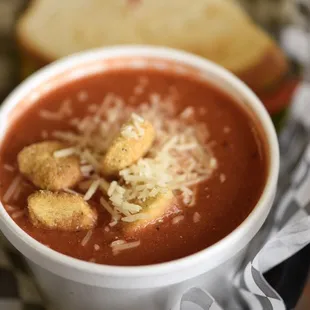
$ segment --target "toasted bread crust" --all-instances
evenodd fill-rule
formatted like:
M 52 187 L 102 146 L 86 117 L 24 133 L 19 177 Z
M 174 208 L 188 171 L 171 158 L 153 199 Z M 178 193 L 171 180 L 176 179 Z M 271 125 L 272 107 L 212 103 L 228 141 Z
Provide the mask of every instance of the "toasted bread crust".
M 30 221 L 34 226 L 45 229 L 54 229 L 64 231 L 73 231 L 88 230 L 95 227 L 97 220 L 97 214 L 96 210 L 91 208 L 86 201 L 85 202 L 81 196 L 62 192 L 38 191 L 28 196 L 28 209 Z
M 18 165 L 20 172 L 30 180 L 33 184 L 42 189 L 54 190 L 58 190 L 75 186 L 80 181 L 82 176 L 80 170 L 80 166 L 78 157 L 72 156 L 61 158 L 55 158 L 52 154 L 56 151 L 66 147 L 63 143 L 56 141 L 43 141 L 45 142 L 36 143 L 26 147 L 18 154 Z
M 116 174 L 121 170 L 135 163 L 139 159 L 143 157 L 148 151 L 152 145 L 155 138 L 155 131 L 151 123 L 145 120 L 141 127 L 144 131 L 143 136 L 137 139 L 131 138 L 125 138 L 120 134 L 112 143 L 110 147 L 105 155 L 102 160 L 101 165 L 101 170 L 103 174 L 107 175 L 111 175 Z
M 288 62 L 285 56 L 281 50 L 273 43 L 265 52 L 256 64 L 253 64 L 252 66 L 241 72 L 236 72 L 236 75 L 242 80 L 251 88 L 257 93 L 264 92 L 270 88 L 272 88 L 276 85 L 284 78 L 287 73 L 289 69 Z

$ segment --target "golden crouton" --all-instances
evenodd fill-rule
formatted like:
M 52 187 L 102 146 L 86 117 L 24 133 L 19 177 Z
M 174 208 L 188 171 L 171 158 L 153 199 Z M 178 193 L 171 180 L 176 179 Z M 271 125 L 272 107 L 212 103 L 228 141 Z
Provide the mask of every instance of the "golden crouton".
M 148 199 L 143 205 L 143 209 L 141 213 L 145 214 L 149 217 L 147 219 L 139 220 L 132 222 L 124 224 L 123 232 L 126 236 L 130 236 L 140 232 L 148 226 L 153 225 L 161 221 L 165 217 L 173 214 L 178 212 L 177 203 L 175 198 L 171 190 L 168 190 L 164 193 L 159 193 L 156 197 Z
M 115 138 L 107 152 L 103 158 L 101 164 L 101 170 L 103 174 L 107 175 L 111 175 L 116 174 L 121 170 L 131 165 L 136 162 L 139 158 L 143 157 L 149 150 L 153 143 L 155 136 L 155 132 L 153 127 L 151 123 L 147 121 L 141 121 L 140 123 L 134 122 L 131 120 L 124 125 L 121 130 L 121 133 Z
M 55 229 L 63 231 L 73 231 L 88 230 L 94 228 L 97 222 L 97 214 L 96 210 L 92 209 L 82 196 L 63 192 L 52 192 L 39 190 L 28 197 L 28 208 L 30 220 L 34 226 L 46 229 Z
M 54 141 L 46 141 L 44 142 L 36 143 L 26 147 L 18 154 L 18 164 L 20 172 L 24 175 L 38 187 L 42 189 L 54 190 L 54 191 L 75 186 L 77 182 L 79 182 L 81 178 L 80 166 L 78 157 L 74 156 L 55 158 L 53 155 L 55 151 L 66 148 L 66 145 L 60 142 Z

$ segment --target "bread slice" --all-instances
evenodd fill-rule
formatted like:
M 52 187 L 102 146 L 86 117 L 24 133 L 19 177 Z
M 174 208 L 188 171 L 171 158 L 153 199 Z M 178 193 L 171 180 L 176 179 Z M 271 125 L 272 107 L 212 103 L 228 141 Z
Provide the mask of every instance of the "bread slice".
M 184 50 L 207 58 L 227 68 L 245 80 L 254 90 L 259 91 L 272 84 L 285 74 L 287 70 L 287 65 L 284 55 L 268 35 L 258 28 L 241 8 L 234 1 L 222 0 L 196 0 L 194 4 L 186 0 L 144 0 L 140 1 L 124 0 L 69 0 L 65 1 L 43 0 L 34 0 L 27 10 L 20 19 L 17 26 L 17 35 L 19 43 L 27 60 L 28 71 L 59 58 L 76 52 L 92 48 L 123 44 L 145 44 L 166 46 Z

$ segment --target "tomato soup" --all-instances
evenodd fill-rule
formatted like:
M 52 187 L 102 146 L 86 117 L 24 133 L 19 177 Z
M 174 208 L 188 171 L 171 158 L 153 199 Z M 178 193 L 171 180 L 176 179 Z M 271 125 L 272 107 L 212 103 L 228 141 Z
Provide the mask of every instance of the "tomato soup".
M 147 70 L 117 70 L 81 78 L 53 90 L 41 97 L 18 119 L 10 127 L 0 151 L 0 197 L 5 208 L 16 223 L 28 234 L 43 244 L 59 252 L 76 258 L 101 264 L 132 266 L 160 263 L 184 257 L 209 247 L 229 234 L 245 220 L 257 203 L 262 193 L 266 182 L 268 166 L 266 146 L 258 122 L 234 99 L 204 81 L 172 73 Z M 63 185 L 54 188 L 40 182 L 52 169 L 48 164 L 36 165 L 43 158 L 44 147 L 41 151 L 39 160 L 26 159 L 27 172 L 21 168 L 19 157 L 24 148 L 45 141 L 58 142 L 65 146 L 52 152 L 57 161 L 70 157 L 76 157 L 80 175 Z M 63 227 L 52 212 L 59 212 L 58 217 L 73 205 L 73 214 L 77 203 L 82 208 L 84 199 L 87 216 L 94 216 L 87 227 L 84 220 L 73 227 L 71 220 Z M 61 198 L 53 210 L 53 205 L 46 206 L 49 195 L 55 199 Z M 29 199 L 36 192 L 37 198 L 33 209 Z M 38 169 L 48 169 L 38 177 Z M 63 165 L 64 172 L 72 162 Z

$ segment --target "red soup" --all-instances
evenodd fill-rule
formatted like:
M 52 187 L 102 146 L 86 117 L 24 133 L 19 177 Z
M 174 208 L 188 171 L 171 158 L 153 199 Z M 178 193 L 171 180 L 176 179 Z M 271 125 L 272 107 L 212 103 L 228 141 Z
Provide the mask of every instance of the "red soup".
M 146 70 L 119 70 L 82 78 L 60 87 L 43 96 L 12 124 L 0 151 L 0 194 L 3 205 L 14 221 L 28 234 L 43 244 L 57 251 L 73 257 L 102 264 L 117 265 L 144 265 L 165 262 L 184 257 L 206 248 L 226 236 L 245 220 L 258 202 L 265 185 L 268 166 L 265 144 L 261 131 L 255 119 L 229 96 L 204 82 L 175 74 Z

